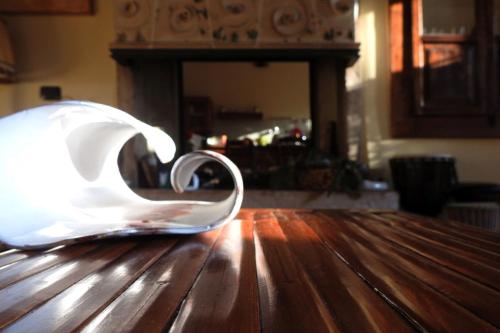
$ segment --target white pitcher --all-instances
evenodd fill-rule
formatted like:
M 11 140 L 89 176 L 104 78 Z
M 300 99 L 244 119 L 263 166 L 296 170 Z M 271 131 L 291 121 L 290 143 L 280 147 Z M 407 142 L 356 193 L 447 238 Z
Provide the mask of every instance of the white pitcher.
M 210 151 L 197 151 L 183 156 L 176 161 L 171 172 L 171 182 L 175 191 L 180 192 L 187 186 L 194 171 L 202 164 L 208 161 L 217 161 L 228 169 L 235 183 L 235 188 L 230 196 L 219 202 L 181 201 L 150 201 L 135 194 L 122 179 L 117 161 L 120 150 L 129 139 L 139 133 L 143 134 L 158 156 L 161 162 L 166 163 L 174 158 L 175 146 L 173 140 L 165 133 L 140 121 L 128 114 L 113 107 L 95 103 L 79 101 L 66 101 L 23 111 L 0 119 L 0 241 L 16 248 L 36 248 L 52 246 L 81 240 L 115 236 L 154 234 L 185 234 L 201 232 L 216 228 L 232 220 L 240 209 L 243 197 L 243 181 L 238 169 L 226 156 Z

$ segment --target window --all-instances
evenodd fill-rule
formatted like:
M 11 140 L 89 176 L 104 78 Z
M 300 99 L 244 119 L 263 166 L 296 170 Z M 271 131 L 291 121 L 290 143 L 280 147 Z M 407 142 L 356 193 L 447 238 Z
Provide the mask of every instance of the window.
M 390 0 L 391 58 L 391 99 L 392 105 L 391 128 L 394 137 L 500 137 L 500 127 L 498 123 L 497 92 L 497 73 L 496 47 L 494 31 L 494 0 Z

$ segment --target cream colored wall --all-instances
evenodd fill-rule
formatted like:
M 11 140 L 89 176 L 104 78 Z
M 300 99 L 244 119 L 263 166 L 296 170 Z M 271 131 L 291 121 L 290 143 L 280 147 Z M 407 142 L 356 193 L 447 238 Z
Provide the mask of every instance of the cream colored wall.
M 268 67 L 259 68 L 248 62 L 241 63 L 235 62 L 224 63 L 210 62 L 190 62 L 183 65 L 184 95 L 189 96 L 210 96 L 215 105 L 242 110 L 257 105 L 262 111 L 265 118 L 310 118 L 309 103 L 309 72 L 307 63 L 269 63 Z
M 376 0 L 361 0 L 360 15 L 357 28 L 357 37 L 362 44 L 361 51 L 361 56 L 354 76 L 359 75 L 359 82 L 348 89 L 362 89 L 366 126 L 366 133 L 368 144 L 368 155 L 371 167 L 384 169 L 388 175 L 388 159 L 393 156 L 403 154 L 430 154 L 447 153 L 456 157 L 460 181 L 483 181 L 500 183 L 500 140 L 494 139 L 455 139 L 439 140 L 435 139 L 421 140 L 395 140 L 390 138 L 389 127 L 390 106 L 389 99 L 390 88 L 389 63 L 388 1 Z
M 10 32 L 17 64 L 18 78 L 17 82 L 13 84 L 0 84 L 0 116 L 9 114 L 22 109 L 47 103 L 39 97 L 39 88 L 43 85 L 59 85 L 62 89 L 63 97 L 88 100 L 116 105 L 116 76 L 115 64 L 109 55 L 109 44 L 114 38 L 111 1 L 107 0 L 97 0 L 97 10 L 95 15 L 89 16 L 28 16 L 24 15 L 5 17 Z

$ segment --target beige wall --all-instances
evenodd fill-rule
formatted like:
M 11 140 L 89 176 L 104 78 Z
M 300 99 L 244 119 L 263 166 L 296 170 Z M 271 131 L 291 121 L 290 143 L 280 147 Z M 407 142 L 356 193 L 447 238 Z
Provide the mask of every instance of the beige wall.
M 77 99 L 84 99 L 114 105 L 116 104 L 116 86 L 115 63 L 109 56 L 109 44 L 114 38 L 111 1 L 107 0 L 98 0 L 96 16 L 15 16 L 5 17 L 11 36 L 17 64 L 18 76 L 17 82 L 13 84 L 0 84 L 0 116 L 8 114 L 22 109 L 46 103 L 39 96 L 39 88 L 43 85 L 59 85 L 62 89 L 63 97 Z
M 257 106 L 262 110 L 265 118 L 310 118 L 309 95 L 309 72 L 307 63 L 269 63 L 268 67 L 256 67 L 250 62 L 241 63 L 235 62 L 222 63 L 210 62 L 190 62 L 184 64 L 184 95 L 189 96 L 210 96 L 215 105 L 242 110 Z
M 484 139 L 457 139 L 439 140 L 435 139 L 421 140 L 394 140 L 390 138 L 389 127 L 390 104 L 389 99 L 389 41 L 387 1 L 375 0 L 361 0 L 360 17 L 358 23 L 358 39 L 362 43 L 361 58 L 356 69 L 356 73 L 359 77 L 359 82 L 350 87 L 350 89 L 362 89 L 363 101 L 365 112 L 366 132 L 368 143 L 368 155 L 371 167 L 381 168 L 387 171 L 387 159 L 393 156 L 403 154 L 428 154 L 447 153 L 456 157 L 460 181 L 477 181 L 500 182 L 500 140 Z

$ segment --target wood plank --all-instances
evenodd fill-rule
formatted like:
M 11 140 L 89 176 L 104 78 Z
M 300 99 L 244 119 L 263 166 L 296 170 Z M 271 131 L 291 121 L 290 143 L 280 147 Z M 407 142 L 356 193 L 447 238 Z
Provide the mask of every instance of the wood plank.
M 0 253 L 0 268 L 5 267 L 3 266 L 9 265 L 20 260 L 25 259 L 38 252 L 28 251 L 22 251 L 14 249 L 10 249 L 12 250 L 7 250 Z
M 369 214 L 370 216 L 382 221 L 385 223 L 397 228 L 400 228 L 409 232 L 439 243 L 448 247 L 473 254 L 481 258 L 487 258 L 496 263 L 500 263 L 500 244 L 496 244 L 492 242 L 479 242 L 473 238 L 460 237 L 458 235 L 440 230 L 430 228 L 425 225 L 419 224 L 412 221 L 405 221 L 404 219 L 393 216 L 386 216 L 382 217 L 377 214 Z
M 66 332 L 75 330 L 87 320 L 97 314 L 110 303 L 161 256 L 170 249 L 175 242 L 174 238 L 167 239 L 163 238 L 142 242 L 141 246 L 131 250 L 99 271 L 93 273 L 56 296 L 35 310 L 27 314 L 4 329 L 4 332 L 25 332 L 33 329 L 33 323 L 38 323 L 37 332 Z
M 484 237 L 471 234 L 467 230 L 457 229 L 454 225 L 444 221 L 422 222 L 422 220 L 410 218 L 401 214 L 391 213 L 374 213 L 382 218 L 388 218 L 394 220 L 399 221 L 403 224 L 408 224 L 417 225 L 427 229 L 428 231 L 438 233 L 444 236 L 452 237 L 454 239 L 463 241 L 485 249 L 499 253 L 500 251 L 500 241 L 497 242 L 485 239 Z
M 398 313 L 362 280 L 339 258 L 324 246 L 322 237 L 314 232 L 310 226 L 293 211 L 280 211 L 275 214 L 286 237 L 290 248 L 293 252 L 311 281 L 317 288 L 319 294 L 333 316 L 337 325 L 342 332 L 410 332 L 414 331 L 410 322 L 405 321 Z
M 451 251 L 473 260 L 495 267 L 500 267 L 500 253 L 481 248 L 467 242 L 455 239 L 452 237 L 443 235 L 429 230 L 413 223 L 401 223 L 398 221 L 387 217 L 383 218 L 375 214 L 364 212 L 351 213 L 351 216 L 355 217 L 374 219 L 379 221 L 381 223 L 410 237 L 424 241 L 439 249 Z
M 395 243 L 429 259 L 441 265 L 467 276 L 496 290 L 500 290 L 498 282 L 500 279 L 500 271 L 499 267 L 487 265 L 483 263 L 474 261 L 448 250 L 436 247 L 426 242 L 406 235 L 380 223 L 379 221 L 368 218 L 357 219 L 358 223 L 362 224 L 365 229 L 383 238 L 387 241 Z M 331 215 L 331 211 L 325 213 Z
M 365 230 L 353 217 L 346 214 L 339 214 L 340 218 L 334 219 L 335 227 L 345 233 L 351 238 L 361 243 L 382 258 L 410 274 L 412 274 L 420 280 L 473 313 L 477 316 L 482 318 L 498 328 L 500 328 L 500 309 L 497 305 L 500 298 L 500 293 L 462 275 L 451 270 L 436 264 L 436 263 L 409 250 L 385 241 L 384 239 Z
M 205 263 L 212 247 L 219 234 L 219 230 L 181 238 L 174 247 L 151 267 L 112 303 L 91 321 L 85 324 L 82 331 L 96 333 L 103 332 L 163 332 L 173 320 L 182 302 Z
M 169 332 L 260 332 L 257 278 L 255 258 L 255 252 L 253 244 L 253 221 L 245 220 L 235 220 L 225 227 L 211 252 L 206 264 L 189 294 L 183 303 L 178 315 Z
M 122 241 L 104 245 L 82 256 L 77 260 L 64 263 L 46 270 L 16 283 L 0 291 L 0 329 L 6 326 L 52 298 L 69 287 L 108 264 L 136 245 L 136 242 L 126 241 Z
M 472 235 L 477 237 L 480 239 L 487 240 L 492 242 L 498 244 L 500 243 L 500 234 L 478 228 L 461 223 L 450 220 L 445 220 L 423 216 L 400 211 L 402 212 L 397 212 L 398 217 L 399 216 L 415 222 L 424 224 L 430 228 L 440 227 L 455 233 L 459 231 L 464 235 Z M 447 228 L 451 226 L 454 228 Z
M 434 289 L 415 278 L 413 274 L 409 274 L 384 258 L 378 256 L 368 247 L 352 238 L 342 231 L 332 227 L 332 223 L 338 226 L 330 211 L 328 215 L 321 215 L 322 218 L 312 215 L 307 216 L 307 223 L 318 233 L 322 235 L 329 249 L 343 258 L 348 265 L 373 288 L 378 291 L 391 302 L 397 306 L 400 313 L 413 322 L 423 330 L 434 331 L 497 332 L 497 330 L 489 323 L 477 317 L 456 303 L 445 297 Z
M 8 266 L 4 266 L 0 271 L 0 290 L 11 284 L 21 280 L 42 271 L 65 262 L 73 260 L 96 248 L 98 243 L 86 243 L 88 244 L 83 244 L 60 248 L 54 251 L 44 252 L 21 261 L 18 261 Z
M 317 289 L 303 272 L 296 258 L 288 247 L 286 238 L 272 213 L 265 212 L 255 215 L 255 242 L 261 314 L 261 329 L 266 332 L 306 332 L 314 328 L 314 332 L 340 332 L 327 308 L 320 297 Z
M 82 331 L 86 332 L 247 331 L 293 332 L 298 331 L 331 332 L 372 332 L 443 331 L 491 332 L 500 330 L 500 269 L 497 246 L 492 237 L 483 237 L 483 232 L 469 232 L 468 228 L 452 228 L 447 236 L 448 223 L 392 212 L 382 212 L 242 209 L 235 221 L 220 230 L 194 235 L 114 239 L 41 251 L 8 250 L 0 253 L 0 296 L 0 330 L 50 332 Z M 95 246 L 87 251 L 83 250 L 86 246 Z

